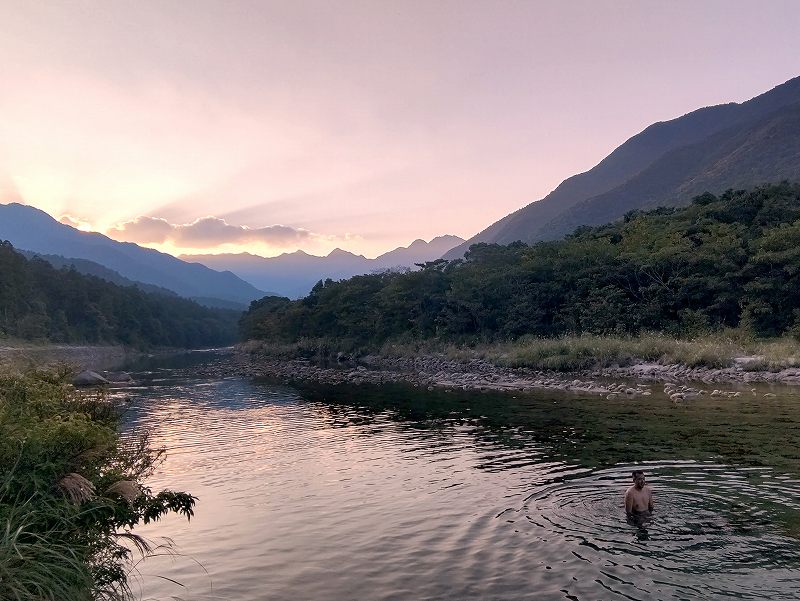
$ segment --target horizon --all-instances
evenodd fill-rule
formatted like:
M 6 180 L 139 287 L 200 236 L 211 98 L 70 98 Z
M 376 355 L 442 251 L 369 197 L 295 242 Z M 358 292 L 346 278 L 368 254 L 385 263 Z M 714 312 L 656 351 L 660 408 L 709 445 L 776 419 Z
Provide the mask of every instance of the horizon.
M 623 142 L 649 126 L 707 106 L 745 101 L 797 76 L 792 59 L 800 45 L 790 30 L 800 6 L 790 2 L 737 4 L 737 11 L 726 11 L 724 2 L 658 4 L 654 2 L 504 4 L 502 10 L 480 3 L 409 3 L 401 7 L 350 2 L 331 7 L 309 2 L 296 5 L 203 2 L 201 11 L 176 2 L 123 5 L 49 3 L 38 7 L 0 0 L 0 13 L 11 32 L 0 41 L 0 49 L 16 60 L 0 68 L 5 86 L 0 95 L 0 201 L 31 205 L 70 225 L 176 255 L 247 253 L 268 258 L 298 251 L 325 257 L 336 248 L 371 258 L 418 240 L 451 234 L 468 239 L 502 217 L 544 197 L 564 179 L 589 170 Z M 760 34 L 766 27 L 774 34 L 765 40 Z
M 418 242 L 428 245 L 441 238 L 455 238 L 460 241 L 453 244 L 460 244 L 465 239 L 449 234 L 443 234 L 429 239 L 417 238 L 410 242 L 380 253 L 373 257 L 368 256 L 337 247 L 324 254 L 312 254 L 301 249 L 285 252 L 271 256 L 266 256 L 245 250 L 237 252 L 214 252 L 190 254 L 186 253 L 180 254 L 172 254 L 155 247 L 113 238 L 106 233 L 78 227 L 49 213 L 41 208 L 18 202 L 0 202 L 0 206 L 6 206 L 15 205 L 32 208 L 43 212 L 49 217 L 62 225 L 70 227 L 82 233 L 100 234 L 118 242 L 127 242 L 169 254 L 177 258 L 189 258 L 207 256 L 234 256 L 247 255 L 253 257 L 268 259 L 294 254 L 304 254 L 308 256 L 319 258 L 325 258 L 337 252 L 341 252 L 370 260 L 374 260 L 393 251 L 409 248 Z

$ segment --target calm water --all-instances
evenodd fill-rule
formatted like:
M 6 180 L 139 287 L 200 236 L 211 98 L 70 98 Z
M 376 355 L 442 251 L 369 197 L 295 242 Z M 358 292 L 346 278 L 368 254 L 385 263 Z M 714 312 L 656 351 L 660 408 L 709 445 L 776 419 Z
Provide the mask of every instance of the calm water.
M 173 518 L 138 531 L 152 539 L 173 538 L 179 554 L 152 558 L 139 565 L 134 587 L 144 599 L 231 600 L 602 599 L 797 599 L 800 592 L 800 397 L 786 388 L 774 399 L 751 395 L 677 405 L 659 396 L 617 401 L 572 396 L 429 393 L 406 387 L 296 388 L 236 379 L 196 379 L 191 364 L 137 374 L 141 385 L 123 391 L 135 400 L 125 427 L 149 427 L 156 443 L 168 447 L 169 455 L 151 485 L 189 491 L 200 498 L 192 522 Z M 626 521 L 621 501 L 633 467 L 643 467 L 655 491 L 657 511 L 640 524 Z M 214 355 L 195 355 L 190 361 L 218 360 Z

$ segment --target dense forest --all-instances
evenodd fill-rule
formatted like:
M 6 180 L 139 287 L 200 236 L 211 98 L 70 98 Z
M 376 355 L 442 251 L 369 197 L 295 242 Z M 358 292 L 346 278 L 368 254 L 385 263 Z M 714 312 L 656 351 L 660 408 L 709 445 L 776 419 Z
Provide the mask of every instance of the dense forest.
M 790 331 L 800 333 L 800 185 L 784 183 L 743 191 L 729 191 L 718 197 L 708 193 L 694 198 L 690 206 L 629 213 L 619 222 L 597 227 L 582 227 L 562 241 L 507 245 L 481 244 L 472 246 L 463 260 L 429 262 L 419 272 L 367 274 L 340 281 L 320 281 L 306 298 L 296 301 L 271 296 L 254 302 L 240 323 L 243 337 L 285 342 L 308 338 L 332 338 L 345 345 L 379 344 L 391 340 L 441 339 L 461 342 L 512 340 L 524 335 L 548 337 L 582 333 L 624 335 L 653 331 L 679 336 L 695 336 L 726 327 L 738 327 L 758 336 L 776 336 Z
M 134 286 L 120 286 L 96 277 L 79 273 L 73 269 L 57 269 L 39 258 L 28 259 L 16 252 L 9 242 L 0 242 L 0 337 L 11 337 L 29 340 L 43 340 L 55 342 L 120 343 L 142 348 L 153 347 L 194 347 L 230 344 L 235 341 L 237 320 L 241 314 L 237 311 L 207 308 L 187 299 L 145 292 Z

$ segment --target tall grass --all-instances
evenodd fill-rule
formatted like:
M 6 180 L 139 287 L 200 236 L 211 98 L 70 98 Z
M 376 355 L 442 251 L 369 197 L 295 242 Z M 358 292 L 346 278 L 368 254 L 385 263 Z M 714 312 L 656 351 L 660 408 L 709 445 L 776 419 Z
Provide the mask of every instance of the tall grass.
M 524 367 L 542 370 L 569 371 L 615 366 L 627 366 L 640 362 L 651 362 L 665 364 L 679 364 L 690 366 L 726 367 L 733 364 L 735 358 L 746 352 L 746 346 L 742 340 L 733 335 L 719 335 L 690 340 L 682 340 L 660 334 L 645 334 L 637 337 L 625 337 L 586 335 L 551 338 L 524 337 L 514 341 L 458 345 L 427 341 L 419 343 L 385 344 L 381 350 L 381 355 L 410 357 L 421 354 L 431 354 L 442 355 L 454 361 L 484 360 L 494 364 L 510 367 Z
M 548 370 L 567 371 L 614 366 L 628 366 L 638 362 L 650 362 L 664 364 L 679 364 L 691 367 L 704 367 L 722 368 L 732 365 L 735 357 L 740 356 L 744 351 L 741 343 L 728 337 L 718 336 L 692 340 L 682 340 L 659 334 L 647 334 L 635 337 L 617 337 L 588 335 L 565 337 L 556 339 L 526 338 L 510 343 L 501 344 L 491 350 L 489 355 L 493 362 L 514 367 L 529 367 Z
M 239 347 L 243 350 L 278 358 L 307 357 L 333 357 L 340 353 L 356 357 L 372 353 L 385 357 L 399 357 L 410 358 L 428 355 L 441 356 L 451 360 L 463 362 L 479 359 L 498 365 L 510 367 L 524 367 L 542 370 L 571 371 L 614 366 L 628 366 L 641 362 L 692 367 L 724 368 L 736 365 L 739 358 L 748 357 L 747 362 L 739 362 L 745 369 L 762 370 L 774 370 L 800 366 L 800 341 L 790 336 L 772 339 L 757 339 L 744 330 L 727 329 L 691 339 L 682 339 L 659 333 L 647 333 L 636 336 L 617 336 L 583 335 L 543 338 L 528 336 L 512 341 L 498 342 L 465 342 L 460 344 L 436 339 L 410 340 L 406 339 L 390 341 L 378 347 L 357 346 L 351 341 L 339 341 L 327 338 L 301 339 L 294 343 L 274 343 L 262 341 L 251 341 Z
M 18 601 L 71 600 L 79 601 L 91 599 L 94 582 L 87 560 L 90 554 L 89 549 L 82 545 L 69 544 L 58 541 L 68 540 L 69 524 L 63 517 L 60 509 L 52 505 L 48 506 L 36 505 L 29 501 L 20 503 L 9 503 L 9 499 L 0 499 L 0 503 L 7 508 L 0 524 L 0 599 Z
M 31 372 L 20 375 L 0 374 L 0 565 L 0 599 L 19 601 L 125 600 L 133 597 L 126 580 L 133 555 L 130 542 L 142 553 L 147 553 L 148 544 L 129 532 L 136 524 L 156 520 L 170 511 L 192 516 L 195 499 L 190 494 L 168 491 L 153 493 L 139 483 L 163 456 L 163 450 L 151 447 L 146 435 L 121 440 L 116 430 L 120 408 L 102 392 L 82 393 L 68 385 L 69 373 Z

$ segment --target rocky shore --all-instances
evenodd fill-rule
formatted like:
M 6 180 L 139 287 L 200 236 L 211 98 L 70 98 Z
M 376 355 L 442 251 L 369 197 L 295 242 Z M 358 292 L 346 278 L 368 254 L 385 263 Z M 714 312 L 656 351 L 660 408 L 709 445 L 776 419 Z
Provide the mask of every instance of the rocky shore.
M 9 369 L 46 368 L 64 364 L 68 365 L 77 371 L 111 369 L 121 364 L 138 353 L 119 345 L 106 345 L 28 344 L 0 345 L 0 368 Z
M 282 359 L 255 353 L 237 352 L 233 358 L 234 375 L 271 379 L 284 382 L 318 382 L 328 384 L 375 384 L 401 382 L 420 387 L 485 391 L 520 391 L 551 390 L 603 396 L 607 398 L 648 396 L 656 392 L 665 394 L 676 401 L 704 395 L 730 397 L 748 393 L 766 397 L 772 394 L 747 386 L 754 383 L 800 384 L 800 369 L 787 369 L 778 372 L 750 371 L 745 361 L 738 362 L 735 367 L 720 369 L 644 363 L 627 367 L 615 367 L 567 373 L 503 367 L 481 359 L 454 361 L 443 356 L 385 357 L 372 355 L 363 357 L 356 363 L 338 361 L 322 364 L 303 359 Z

